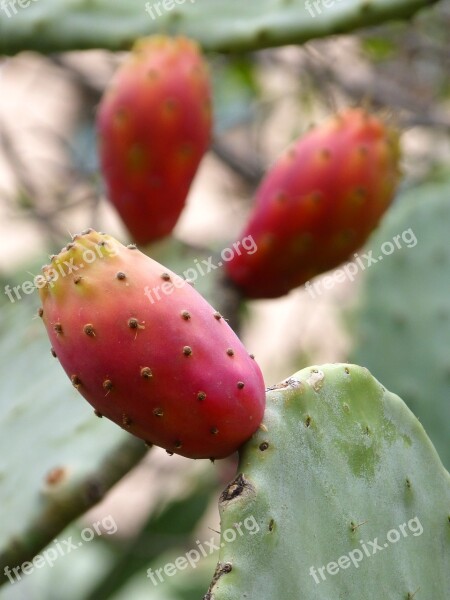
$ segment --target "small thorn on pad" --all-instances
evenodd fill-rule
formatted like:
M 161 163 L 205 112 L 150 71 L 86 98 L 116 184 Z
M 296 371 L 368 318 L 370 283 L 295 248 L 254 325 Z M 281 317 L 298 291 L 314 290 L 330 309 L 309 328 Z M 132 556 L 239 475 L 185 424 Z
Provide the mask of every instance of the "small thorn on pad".
M 213 435 L 217 435 L 219 432 L 219 430 L 215 427 L 214 427 L 210 429 L 210 433 Z
M 189 346 L 184 346 L 183 350 L 183 354 L 186 356 L 188 356 L 192 355 L 192 348 Z
M 181 313 L 182 318 L 185 320 L 190 320 L 191 316 L 191 315 L 187 310 L 183 310 Z
M 237 388 L 239 389 L 243 389 L 245 386 L 244 382 L 240 381 L 237 384 Z
M 38 315 L 41 319 L 42 318 L 44 313 L 43 308 L 39 308 L 38 311 Z
M 131 425 L 132 421 L 130 417 L 125 414 L 123 414 L 122 421 L 123 425 L 127 427 L 128 427 Z
M 102 418 L 103 416 L 98 410 L 94 410 L 95 417 L 96 415 L 98 418 Z
M 116 278 L 119 280 L 125 280 L 126 278 L 126 274 L 122 272 L 118 272 L 116 275 Z
M 158 407 L 153 410 L 153 414 L 158 417 L 163 417 L 164 414 L 163 409 Z
M 62 334 L 63 330 L 61 323 L 55 323 L 54 327 L 54 331 L 58 334 Z
M 226 352 L 228 354 L 226 355 L 233 356 L 234 356 L 234 350 L 232 348 L 228 348 Z
M 205 392 L 201 391 L 197 393 L 197 399 L 201 401 L 205 400 L 207 396 Z
M 161 275 L 161 279 L 163 279 L 165 281 L 170 281 L 171 279 L 170 275 L 167 272 L 163 272 Z
M 58 357 L 57 356 L 56 352 L 55 352 L 54 348 L 51 348 L 51 353 L 54 358 Z

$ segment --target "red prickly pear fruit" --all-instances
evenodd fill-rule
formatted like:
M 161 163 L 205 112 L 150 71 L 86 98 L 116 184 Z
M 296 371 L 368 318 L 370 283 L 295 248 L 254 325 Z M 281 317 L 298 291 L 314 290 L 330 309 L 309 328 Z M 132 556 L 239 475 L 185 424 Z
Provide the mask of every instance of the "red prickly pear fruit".
M 296 141 L 278 160 L 265 177 L 256 193 L 255 206 L 242 237 L 252 236 L 257 248 L 257 252 L 236 254 L 226 265 L 228 277 L 250 298 L 272 298 L 281 296 L 314 277 L 339 265 L 361 247 L 376 226 L 393 199 L 400 176 L 399 162 L 400 156 L 399 134 L 380 119 L 359 108 L 351 108 L 342 112 Z
M 126 247 L 110 236 L 89 230 L 80 234 L 43 268 L 44 286 L 39 290 L 43 308 L 39 311 L 47 330 L 53 351 L 75 387 L 94 408 L 97 415 L 106 417 L 133 434 L 170 452 L 193 458 L 222 458 L 231 454 L 254 433 L 262 421 L 265 405 L 265 389 L 261 371 L 226 321 L 188 282 L 131 246 Z
M 208 147 L 211 134 L 211 94 L 208 67 L 195 42 L 183 37 L 174 38 L 158 35 L 139 40 L 133 48 L 131 55 L 116 73 L 102 99 L 97 114 L 100 162 L 109 197 L 135 241 L 140 244 L 146 244 L 171 233 L 184 207 L 191 184 L 200 162 Z

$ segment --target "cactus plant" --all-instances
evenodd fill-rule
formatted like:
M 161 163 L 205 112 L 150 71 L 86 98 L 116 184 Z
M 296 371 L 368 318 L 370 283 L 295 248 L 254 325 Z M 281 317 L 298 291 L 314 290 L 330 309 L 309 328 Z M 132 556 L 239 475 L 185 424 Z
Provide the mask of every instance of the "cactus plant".
M 350 359 L 366 366 L 387 385 L 398 392 L 423 424 L 447 468 L 450 468 L 450 400 L 449 396 L 450 370 L 448 343 L 450 336 L 450 313 L 448 304 L 450 296 L 450 247 L 448 241 L 448 225 L 450 221 L 450 178 L 442 183 L 427 184 L 406 192 L 393 209 L 383 224 L 369 242 L 370 248 L 380 248 L 382 244 L 405 232 L 410 232 L 410 249 L 405 244 L 384 260 L 382 267 L 375 266 L 364 273 L 362 292 L 356 315 L 351 324 L 355 340 Z
M 231 241 L 239 228 L 253 244 L 239 261 L 233 255 L 238 243 L 216 253 L 168 238 L 142 250 L 120 247 L 119 256 L 138 256 L 139 268 L 126 258 L 119 269 L 104 254 L 112 239 L 102 233 L 75 239 L 43 272 L 50 278 L 61 258 L 68 271 L 89 236 L 95 262 L 71 278 L 44 281 L 42 314 L 58 357 L 75 385 L 97 409 L 97 416 L 108 415 L 127 431 L 92 415 L 46 350 L 50 348 L 38 319 L 31 323 L 31 303 L 13 292 L 33 293 L 19 273 L 0 275 L 11 304 L 0 314 L 0 351 L 9 358 L 0 364 L 0 578 L 1 585 L 22 569 L 76 517 L 99 500 L 147 451 L 129 432 L 191 457 L 223 457 L 253 433 L 240 450 L 239 472 L 220 497 L 222 528 L 219 562 L 215 570 L 202 541 L 205 529 L 215 527 L 215 515 L 206 512 L 216 473 L 224 486 L 234 462 L 203 463 L 205 481 L 193 471 L 193 484 L 184 500 L 178 478 L 157 478 L 158 499 L 147 514 L 132 515 L 144 525 L 136 536 L 125 524 L 118 536 L 94 538 L 85 552 L 0 590 L 0 600 L 27 598 L 197 600 L 261 599 L 350 600 L 444 600 L 450 588 L 450 478 L 419 421 L 397 395 L 386 390 L 379 381 L 401 394 L 418 414 L 445 459 L 448 455 L 448 294 L 447 203 L 432 186 L 424 189 L 421 201 L 409 196 L 397 205 L 370 244 L 405 239 L 396 228 L 417 233 L 422 259 L 404 248 L 367 274 L 352 360 L 372 367 L 376 380 L 365 367 L 343 364 L 308 367 L 267 391 L 267 409 L 260 425 L 265 398 L 262 375 L 224 320 L 238 332 L 242 297 L 277 296 L 349 256 L 339 255 L 323 234 L 336 226 L 340 243 L 364 229 L 359 246 L 386 206 L 398 175 L 394 159 L 387 177 L 377 151 L 370 153 L 353 138 L 344 167 L 313 181 L 313 187 L 340 201 L 353 217 L 360 201 L 370 194 L 384 206 L 366 222 L 367 212 L 351 222 L 325 209 L 318 219 L 315 254 L 306 258 L 297 239 L 285 239 L 268 266 L 250 274 L 246 285 L 230 272 L 233 263 L 256 264 L 274 232 L 255 240 L 244 224 L 231 232 L 219 216 L 217 234 Z M 5 62 L 5 83 L 16 87 L 38 64 L 48 97 L 46 74 L 63 79 L 70 91 L 62 118 L 48 106 L 52 127 L 43 129 L 59 154 L 40 149 L 42 162 L 22 161 L 22 148 L 31 147 L 18 136 L 45 115 L 34 104 L 39 86 L 24 87 L 26 118 L 1 120 L 0 135 L 21 217 L 32 217 L 48 250 L 57 248 L 67 225 L 109 223 L 98 198 L 97 166 L 69 169 L 75 117 L 91 119 L 102 91 L 102 78 L 122 57 L 100 52 L 61 56 L 57 52 L 76 49 L 130 50 L 137 38 L 151 34 L 190 37 L 212 55 L 215 85 L 215 140 L 206 164 L 209 184 L 221 189 L 229 216 L 246 210 L 235 202 L 244 189 L 237 183 L 258 184 L 264 163 L 279 146 L 300 133 L 327 108 L 361 105 L 364 96 L 377 106 L 400 107 L 397 118 L 403 124 L 442 129 L 449 124 L 444 111 L 445 55 L 446 10 L 440 8 L 416 30 L 401 26 L 287 50 L 241 55 L 242 51 L 295 44 L 415 15 L 438 0 L 195 0 L 152 0 L 140 3 L 111 0 L 0 0 L 0 52 L 12 54 L 28 50 L 50 53 L 50 57 L 22 56 Z M 226 319 L 217 314 L 189 288 L 175 299 L 192 301 L 192 306 L 177 305 L 178 322 L 159 305 L 151 319 L 143 299 L 146 282 L 168 285 L 176 273 L 199 280 L 197 288 Z M 156 223 L 167 207 L 162 203 L 149 234 L 138 215 L 127 228 L 140 244 L 172 232 L 191 177 L 175 181 L 170 157 L 169 180 L 180 194 L 168 223 Z M 202 243 L 212 214 L 203 220 L 208 198 L 200 193 L 191 206 L 200 218 L 188 213 L 177 231 Z M 130 180 L 124 156 L 140 171 L 142 156 L 125 142 L 125 153 L 114 157 L 110 176 L 119 174 L 120 201 L 129 196 Z M 223 444 L 205 446 L 205 422 L 219 414 L 229 429 Z M 192 463 L 151 452 L 156 474 L 177 462 L 189 475 Z M 191 371 L 191 346 L 181 346 L 184 355 L 173 353 L 186 331 L 194 335 L 201 359 Z M 168 166 L 167 130 L 156 129 L 162 160 L 152 177 L 158 179 Z M 167 407 L 172 427 L 146 429 L 148 417 L 160 418 Z M 9 212 L 9 179 L 2 161 L 0 193 Z M 157 370 L 167 376 L 154 395 L 145 393 Z M 0 270 L 9 270 L 18 253 L 1 252 Z M 348 173 L 363 162 L 369 175 L 356 183 Z M 303 312 L 301 328 L 288 316 L 289 324 L 307 345 L 303 327 L 310 320 Z M 304 273 L 286 285 L 286 264 Z M 240 352 L 216 355 L 231 338 Z M 216 399 L 212 411 L 197 410 L 196 403 Z M 137 98 L 130 99 L 129 111 L 145 113 Z M 319 195 L 311 190 L 309 209 L 315 214 Z M 377 65 L 366 56 L 377 45 Z M 213 578 L 209 589 L 203 574 L 209 567 Z M 19 251 L 36 248 L 31 236 Z M 234 367 L 250 377 L 236 381 Z M 208 427 L 208 441 L 214 440 L 218 429 Z M 294 200 L 305 191 L 288 187 Z M 275 357 L 278 348 L 263 334 Z M 216 53 L 237 53 L 236 61 Z M 157 368 L 140 361 L 148 355 Z M 182 426 L 187 438 L 174 437 Z M 155 259 L 174 271 L 161 270 Z M 422 66 L 433 59 L 432 72 Z M 191 215 L 194 231 L 185 228 Z M 185 562 L 195 552 L 194 565 Z
M 71 2 L 58 0 L 40 0 L 24 9 L 12 8 L 13 2 L 3 2 L 3 10 L 9 18 L 0 19 L 0 53 L 11 54 L 25 49 L 50 52 L 98 47 L 114 50 L 129 48 L 135 38 L 158 32 L 182 33 L 197 40 L 207 50 L 232 51 L 252 50 L 293 43 L 302 43 L 308 40 L 378 24 L 388 20 L 409 18 L 422 9 L 433 5 L 439 0 L 373 0 L 369 3 L 358 0 L 306 3 L 302 0 L 263 0 L 244 3 L 239 0 L 187 0 L 183 3 L 171 1 L 164 3 L 153 0 L 146 3 L 131 3 L 126 0 L 96 0 Z
M 364 368 L 349 364 L 334 364 L 303 369 L 281 384 L 268 390 L 265 417 L 260 431 L 241 449 L 238 475 L 222 494 L 220 502 L 222 541 L 219 562 L 210 588 L 203 600 L 302 598 L 321 600 L 375 598 L 406 600 L 416 597 L 444 599 L 450 588 L 450 478 L 421 425 L 398 396 L 389 392 Z M 242 535 L 235 525 L 246 521 L 254 520 L 255 527 Z

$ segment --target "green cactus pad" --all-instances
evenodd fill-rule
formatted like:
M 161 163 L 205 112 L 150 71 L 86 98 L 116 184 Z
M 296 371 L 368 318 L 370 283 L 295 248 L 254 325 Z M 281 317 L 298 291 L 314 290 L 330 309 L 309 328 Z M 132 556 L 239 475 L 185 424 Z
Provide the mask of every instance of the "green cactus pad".
M 302 43 L 311 39 L 346 32 L 391 20 L 409 18 L 419 10 L 435 4 L 438 0 L 340 0 L 311 3 L 309 11 L 304 0 L 259 0 L 244 3 L 240 0 L 203 0 L 132 2 L 125 0 L 91 0 L 87 1 L 31 0 L 26 8 L 9 8 L 14 2 L 6 3 L 0 22 L 0 53 L 13 54 L 22 50 L 35 50 L 41 52 L 57 52 L 76 49 L 103 48 L 118 50 L 129 48 L 136 38 L 154 33 L 183 34 L 198 40 L 206 49 L 217 51 L 243 51 L 295 43 Z
M 402 247 L 384 260 L 382 265 L 375 265 L 364 273 L 361 301 L 352 327 L 356 343 L 349 360 L 365 366 L 391 389 L 395 389 L 421 421 L 437 450 L 446 468 L 450 468 L 450 248 L 448 235 L 450 219 L 450 179 L 443 183 L 429 184 L 407 192 L 391 209 L 381 227 L 369 242 L 368 247 L 376 249 L 405 231 L 412 230 L 418 243 L 410 248 L 400 239 Z
M 0 329 L 0 379 L 1 383 L 0 412 L 0 585 L 8 581 L 4 571 L 5 567 L 14 568 L 29 560 L 52 540 L 70 522 L 100 500 L 111 486 L 130 470 L 145 454 L 145 445 L 105 419 L 97 419 L 88 405 L 80 399 L 56 360 L 51 357 L 48 339 L 39 318 L 31 319 L 32 309 L 29 302 L 24 301 L 1 308 Z
M 389 392 L 363 367 L 337 364 L 305 368 L 268 392 L 266 412 L 262 427 L 241 450 L 238 476 L 223 493 L 220 501 L 222 545 L 218 566 L 205 600 L 257 599 L 262 600 L 294 599 L 315 600 L 372 600 L 445 599 L 450 588 L 450 478 L 419 422 L 398 396 Z

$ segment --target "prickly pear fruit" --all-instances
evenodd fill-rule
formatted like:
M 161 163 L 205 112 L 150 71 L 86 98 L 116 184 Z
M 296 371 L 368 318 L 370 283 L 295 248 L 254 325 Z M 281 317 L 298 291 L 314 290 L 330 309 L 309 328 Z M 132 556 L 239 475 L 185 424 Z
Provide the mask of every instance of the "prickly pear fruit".
M 226 265 L 228 277 L 250 298 L 269 298 L 281 296 L 317 275 L 338 265 L 350 257 L 364 242 L 375 227 L 393 199 L 399 177 L 399 134 L 380 119 L 358 108 L 345 110 L 295 142 L 279 159 L 263 180 L 256 194 L 256 202 L 243 236 L 252 235 L 258 248 L 254 254 L 235 255 Z
M 145 244 L 171 233 L 184 206 L 189 189 L 200 162 L 208 147 L 211 131 L 211 92 L 207 66 L 196 43 L 184 37 L 173 38 L 159 35 L 141 39 L 135 44 L 131 56 L 116 73 L 99 106 L 97 117 L 100 160 L 109 198 L 137 243 Z
M 110 236 L 89 230 L 79 235 L 44 267 L 40 292 L 43 307 L 39 310 L 52 344 L 52 352 L 58 359 L 75 387 L 94 408 L 98 416 L 105 416 L 133 434 L 170 452 L 193 458 L 222 458 L 232 453 L 255 432 L 262 419 L 265 405 L 264 383 L 259 367 L 226 322 L 190 284 L 132 246 L 126 247 Z

